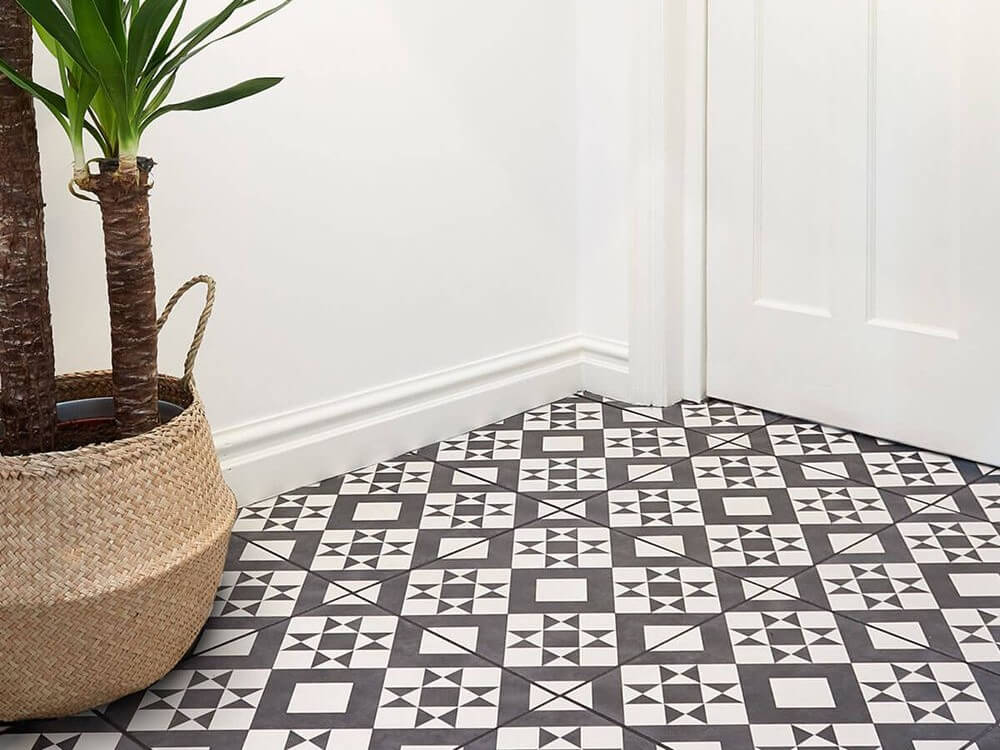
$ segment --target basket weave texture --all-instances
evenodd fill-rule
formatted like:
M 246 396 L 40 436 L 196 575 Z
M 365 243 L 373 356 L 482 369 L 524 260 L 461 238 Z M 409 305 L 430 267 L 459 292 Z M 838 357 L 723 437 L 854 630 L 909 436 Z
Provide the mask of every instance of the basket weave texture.
M 190 378 L 159 377 L 160 398 L 185 407 L 181 414 L 152 431 L 139 436 L 62 452 L 0 457 L 0 721 L 65 715 L 102 704 L 150 685 L 169 671 L 186 653 L 208 617 L 224 564 L 236 507 L 234 495 L 224 482 L 203 407 Z M 108 396 L 112 393 L 111 374 L 105 371 L 62 375 L 57 382 L 59 400 Z

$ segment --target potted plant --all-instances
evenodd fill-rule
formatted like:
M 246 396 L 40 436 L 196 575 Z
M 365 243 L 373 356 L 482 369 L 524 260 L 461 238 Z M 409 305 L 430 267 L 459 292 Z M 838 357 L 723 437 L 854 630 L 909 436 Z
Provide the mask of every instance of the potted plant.
M 187 0 L 17 0 L 59 66 L 61 93 L 34 83 L 23 60 L 0 59 L 0 76 L 42 102 L 67 133 L 75 160 L 70 192 L 99 204 L 103 223 L 112 341 L 112 371 L 68 374 L 54 379 L 56 414 L 65 415 L 74 407 L 86 419 L 56 420 L 49 405 L 42 408 L 56 425 L 50 443 L 0 455 L 0 570 L 6 585 L 0 588 L 0 662 L 5 666 L 0 688 L 0 720 L 60 715 L 103 703 L 157 681 L 185 653 L 207 618 L 223 565 L 235 509 L 234 497 L 223 481 L 211 434 L 193 379 L 194 362 L 214 300 L 214 282 L 200 275 L 181 287 L 157 318 L 148 201 L 153 160 L 138 156 L 142 134 L 166 113 L 212 109 L 258 93 L 278 84 L 279 78 L 255 78 L 213 93 L 171 104 L 168 99 L 181 67 L 211 44 L 249 29 L 289 3 L 283 0 L 228 30 L 226 23 L 258 0 L 231 0 L 221 11 L 181 34 Z M 157 334 L 182 294 L 199 283 L 207 286 L 206 302 L 180 379 L 157 374 Z M 2 338 L 5 363 L 23 354 Z M 88 160 L 85 133 L 100 151 L 100 158 Z M 3 253 L 8 262 L 33 263 L 27 254 Z M 35 314 L 25 318 L 26 327 L 45 325 Z

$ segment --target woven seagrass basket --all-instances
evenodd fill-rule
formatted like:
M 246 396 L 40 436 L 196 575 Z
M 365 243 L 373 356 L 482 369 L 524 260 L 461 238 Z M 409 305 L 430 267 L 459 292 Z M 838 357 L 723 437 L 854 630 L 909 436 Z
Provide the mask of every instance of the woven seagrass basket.
M 148 686 L 169 671 L 191 646 L 208 616 L 222 572 L 235 511 L 235 498 L 223 479 L 207 421 L 190 373 L 214 297 L 214 283 L 206 277 L 197 277 L 178 290 L 160 318 L 160 327 L 181 295 L 198 282 L 208 285 L 206 305 L 181 378 L 159 376 L 160 399 L 182 406 L 182 413 L 145 435 L 60 452 L 0 458 L 0 721 L 58 716 L 93 707 Z M 109 396 L 112 390 L 108 371 L 62 375 L 58 380 L 59 401 Z

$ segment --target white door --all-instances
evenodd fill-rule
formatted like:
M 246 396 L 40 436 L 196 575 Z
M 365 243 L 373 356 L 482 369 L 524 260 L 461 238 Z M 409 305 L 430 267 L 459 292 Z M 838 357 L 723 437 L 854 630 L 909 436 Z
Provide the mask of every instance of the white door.
M 1000 4 L 994 0 L 710 0 L 708 91 L 708 385 L 710 394 L 995 464 L 1000 462 Z

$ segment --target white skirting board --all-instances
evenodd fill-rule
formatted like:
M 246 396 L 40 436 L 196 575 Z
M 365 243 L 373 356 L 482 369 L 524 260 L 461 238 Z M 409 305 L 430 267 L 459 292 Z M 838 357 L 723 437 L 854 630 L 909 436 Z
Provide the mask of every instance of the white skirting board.
M 584 389 L 624 399 L 628 391 L 628 347 L 624 344 L 585 336 L 573 335 L 434 373 L 351 394 L 342 398 L 217 431 L 215 439 L 226 478 L 242 505 L 397 455 Z

